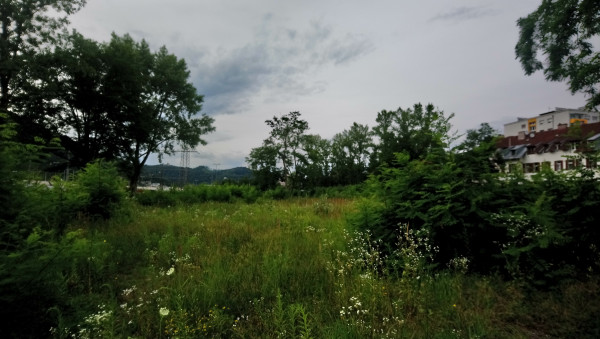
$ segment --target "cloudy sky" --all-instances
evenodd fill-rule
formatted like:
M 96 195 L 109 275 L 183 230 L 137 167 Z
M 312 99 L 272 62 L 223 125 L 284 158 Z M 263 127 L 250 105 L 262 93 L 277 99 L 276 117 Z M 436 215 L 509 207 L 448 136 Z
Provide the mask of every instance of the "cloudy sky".
M 416 103 L 432 103 L 447 114 L 454 113 L 453 126 L 460 133 L 486 122 L 499 129 L 516 118 L 536 115 L 560 107 L 576 108 L 586 104 L 582 94 L 571 95 L 565 84 L 546 82 L 541 73 L 526 77 L 513 53 L 518 36 L 516 20 L 536 9 L 541 0 L 433 0 L 411 1 L 389 0 L 287 0 L 88 0 L 86 7 L 71 18 L 72 26 L 87 37 L 100 41 L 108 41 L 112 32 L 121 35 L 128 33 L 137 40 L 145 39 L 154 50 L 164 45 L 171 53 L 185 59 L 191 72 L 191 80 L 205 99 L 203 112 L 215 118 L 216 132 L 206 136 L 209 145 L 198 147 L 191 156 L 190 167 L 203 166 L 222 169 L 243 166 L 251 148 L 259 146 L 270 132 L 264 120 L 298 110 L 310 126 L 309 132 L 328 138 L 350 127 L 354 121 L 372 127 L 378 111 L 412 107 Z M 162 162 L 179 165 L 179 156 L 167 158 Z

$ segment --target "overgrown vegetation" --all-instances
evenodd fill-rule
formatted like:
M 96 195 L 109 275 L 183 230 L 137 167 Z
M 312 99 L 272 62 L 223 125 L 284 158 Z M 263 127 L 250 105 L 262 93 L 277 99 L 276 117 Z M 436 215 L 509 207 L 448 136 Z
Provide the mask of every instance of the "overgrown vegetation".
M 488 146 L 484 145 L 458 154 L 439 152 L 433 153 L 422 159 L 411 160 L 407 154 L 397 154 L 395 167 L 383 168 L 381 174 L 371 177 L 369 184 L 372 194 L 355 223 L 361 229 L 370 231 L 391 250 L 397 246 L 397 238 L 404 228 L 425 234 L 429 245 L 438 249 L 434 256 L 433 264 L 439 269 L 444 269 L 461 260 L 468 264 L 470 272 L 482 274 L 500 274 L 506 278 L 515 279 L 529 287 L 552 288 L 566 280 L 577 279 L 585 280 L 591 275 L 597 275 L 600 269 L 600 253 L 597 246 L 600 236 L 597 226 L 600 222 L 597 211 L 600 207 L 600 182 L 596 176 L 598 169 L 579 167 L 573 171 L 558 173 L 546 168 L 529 179 L 518 173 L 509 175 L 491 172 L 487 151 L 478 155 L 478 148 Z
M 261 147 L 253 149 L 247 160 L 255 172 L 255 185 L 190 185 L 181 189 L 135 192 L 140 170 L 151 152 L 172 152 L 177 139 L 184 149 L 204 142 L 200 136 L 213 130 L 211 117 L 193 118 L 203 100 L 189 83 L 186 64 L 163 49 L 151 54 L 146 43 L 115 35 L 109 44 L 99 44 L 74 33 L 64 42 L 51 29 L 64 27 L 67 19 L 32 15 L 53 6 L 58 14 L 75 12 L 85 1 L 51 1 L 31 5 L 31 11 L 19 12 L 18 0 L 2 11 L 3 31 L 25 26 L 21 34 L 3 34 L 1 52 L 13 55 L 0 66 L 0 305 L 0 337 L 109 338 L 284 337 L 297 338 L 459 338 L 600 337 L 600 274 L 599 230 L 600 186 L 597 168 L 580 168 L 558 174 L 546 168 L 527 180 L 521 173 L 502 174 L 502 162 L 495 154 L 495 133 L 487 124 L 468 132 L 465 141 L 453 149 L 449 145 L 454 139 L 448 117 L 432 105 L 379 112 L 374 129 L 356 123 L 330 141 L 303 133 L 309 128 L 298 112 L 266 121 L 272 131 Z M 74 177 L 53 178 L 49 187 L 27 174 L 41 162 L 82 166 Z M 591 144 L 580 156 L 599 162 Z M 120 175 L 128 172 L 129 188 Z M 115 93 L 98 93 L 98 87 Z M 67 162 L 55 158 L 65 154 Z M 46 46 L 43 54 L 35 48 Z
M 465 245 L 455 241 L 459 236 L 453 235 L 453 241 L 439 242 L 440 237 L 449 235 L 434 227 L 417 228 L 414 224 L 397 224 L 392 244 L 377 236 L 378 228 L 358 230 L 352 224 L 384 225 L 386 204 L 373 198 L 289 197 L 277 201 L 265 195 L 249 203 L 243 198 L 257 192 L 248 187 L 223 186 L 189 187 L 181 191 L 153 192 L 172 199 L 176 203 L 142 205 L 126 199 L 125 210 L 113 210 L 108 218 L 73 202 L 89 193 L 89 188 L 104 189 L 115 179 L 110 174 L 114 168 L 102 163 L 93 165 L 72 183 L 50 189 L 23 185 L 20 194 L 29 191 L 65 197 L 61 199 L 38 199 L 47 202 L 45 206 L 61 206 L 69 219 L 61 232 L 57 219 L 44 219 L 44 213 L 30 214 L 28 219 L 12 218 L 13 230 L 22 230 L 23 238 L 15 239 L 10 247 L 3 242 L 1 268 L 3 337 L 136 337 L 140 338 L 209 337 L 334 337 L 339 338 L 374 337 L 436 337 L 441 338 L 566 336 L 597 337 L 599 328 L 600 287 L 596 272 L 566 280 L 559 273 L 551 289 L 538 289 L 535 281 L 494 273 L 474 274 L 477 258 L 455 257 L 443 265 L 439 261 L 454 243 L 457 251 Z M 522 273 L 537 272 L 530 264 L 551 259 L 551 248 L 542 246 L 540 238 L 520 237 L 510 232 L 521 255 L 505 262 Z M 564 187 L 556 185 L 566 178 L 523 183 L 526 191 L 538 185 L 548 185 L 565 193 Z M 513 222 L 497 223 L 493 228 L 505 228 L 509 233 L 522 219 Z M 37 226 L 24 230 L 35 221 Z

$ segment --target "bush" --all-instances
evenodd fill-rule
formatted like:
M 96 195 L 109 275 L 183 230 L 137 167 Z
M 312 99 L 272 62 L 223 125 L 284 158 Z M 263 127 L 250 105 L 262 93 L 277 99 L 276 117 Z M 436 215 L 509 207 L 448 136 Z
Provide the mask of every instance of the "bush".
M 382 169 L 380 174 L 371 178 L 368 182 L 375 201 L 364 201 L 359 207 L 359 213 L 351 220 L 362 231 L 370 230 L 375 237 L 384 241 L 389 249 L 394 249 L 398 235 L 398 225 L 405 224 L 414 230 L 426 230 L 434 246 L 439 249 L 435 256 L 436 265 L 443 270 L 458 259 L 469 261 L 469 271 L 487 274 L 499 272 L 536 288 L 554 286 L 565 279 L 584 278 L 600 270 L 600 252 L 597 246 L 600 236 L 598 214 L 600 207 L 600 180 L 594 177 L 594 170 L 582 168 L 567 174 L 557 174 L 550 170 L 543 171 L 528 181 L 522 175 L 504 176 L 471 168 L 468 163 L 461 163 L 458 155 L 429 155 L 424 159 L 410 160 L 406 155 L 398 154 L 396 167 Z
M 88 196 L 83 207 L 83 212 L 89 216 L 96 218 L 108 219 L 118 211 L 125 199 L 126 195 L 126 183 L 120 176 L 114 164 L 102 161 L 96 161 L 87 165 L 82 171 L 77 174 L 75 181 L 82 194 Z

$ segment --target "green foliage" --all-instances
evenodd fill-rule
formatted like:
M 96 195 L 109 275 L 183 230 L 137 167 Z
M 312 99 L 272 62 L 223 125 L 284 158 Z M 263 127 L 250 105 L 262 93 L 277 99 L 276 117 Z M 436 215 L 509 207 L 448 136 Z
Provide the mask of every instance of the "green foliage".
M 373 176 L 367 181 L 376 200 L 361 203 L 358 215 L 351 220 L 359 229 L 371 231 L 376 238 L 383 240 L 392 253 L 398 245 L 398 225 L 406 225 L 416 231 L 426 231 L 437 251 L 434 257 L 438 268 L 453 267 L 463 259 L 469 263 L 468 271 L 488 274 L 498 272 L 536 288 L 554 286 L 561 281 L 576 277 L 583 279 L 592 272 L 597 272 L 600 264 L 596 243 L 600 238 L 597 229 L 598 219 L 594 210 L 600 207 L 600 183 L 596 169 L 579 168 L 566 174 L 559 174 L 547 168 L 529 180 L 520 175 L 506 176 L 497 172 L 493 133 L 488 133 L 485 125 L 478 132 L 472 131 L 456 153 L 431 153 L 420 159 L 411 159 L 407 153 L 397 153 L 394 167 L 382 168 L 379 175 Z
M 53 0 L 47 1 L 19 0 L 17 1 L 1 1 L 0 6 L 0 22 L 2 22 L 0 34 L 0 112 L 7 110 L 14 104 L 15 96 L 19 94 L 19 83 L 24 80 L 21 73 L 23 69 L 27 68 L 31 62 L 32 56 L 40 47 L 54 41 L 61 30 L 68 22 L 64 15 L 72 14 L 76 12 L 85 4 L 86 0 Z
M 282 163 L 282 180 L 286 182 L 291 171 L 297 166 L 298 150 L 303 134 L 309 128 L 307 121 L 299 119 L 301 114 L 296 111 L 280 117 L 275 116 L 271 119 L 266 120 L 265 123 L 271 128 L 270 137 L 264 141 L 265 143 L 274 147 L 277 151 L 277 159 Z
M 86 230 L 70 227 L 62 237 L 36 229 L 13 255 L 1 257 L 0 283 L 3 291 L 3 325 L 0 330 L 3 337 L 256 337 L 335 337 L 344 338 L 391 337 L 530 337 L 534 334 L 564 336 L 574 332 L 581 337 L 593 337 L 597 330 L 598 283 L 591 280 L 587 284 L 574 283 L 561 285 L 560 292 L 525 291 L 516 284 L 504 282 L 496 276 L 477 276 L 463 273 L 472 263 L 457 259 L 451 270 L 431 274 L 431 264 L 437 253 L 429 234 L 403 225 L 399 229 L 398 247 L 392 252 L 387 251 L 383 242 L 367 232 L 346 231 L 346 216 L 357 208 L 354 200 L 309 198 L 277 201 L 263 199 L 252 205 L 239 202 L 188 204 L 167 208 L 131 206 L 132 218 L 106 221 Z M 538 209 L 548 201 L 541 198 Z M 326 211 L 316 207 L 326 203 Z
M 303 135 L 301 138 L 301 152 L 297 153 L 298 160 L 292 180 L 296 188 L 300 188 L 307 189 L 322 186 L 327 186 L 331 182 L 330 177 L 330 158 L 331 146 L 329 140 L 324 139 L 317 135 Z
M 270 144 L 266 141 L 264 141 L 262 146 L 253 148 L 246 160 L 253 172 L 253 181 L 261 190 L 265 190 L 273 188 L 277 186 L 280 180 L 282 180 L 282 171 L 277 165 L 277 155 L 278 151 L 276 147 Z
M 74 32 L 63 40 L 61 44 L 35 56 L 35 67 L 29 68 L 28 83 L 22 90 L 29 94 L 28 100 L 24 101 L 21 116 L 30 116 L 26 120 L 40 121 L 53 133 L 60 133 L 62 145 L 69 153 L 68 160 L 72 166 L 80 168 L 94 159 L 119 160 L 123 171 L 129 180 L 130 190 L 134 192 L 143 167 L 151 153 L 172 155 L 178 142 L 184 150 L 207 142 L 201 136 L 214 131 L 213 118 L 198 114 L 201 110 L 203 99 L 189 81 L 189 71 L 184 61 L 169 53 L 164 46 L 156 51 L 151 51 L 147 43 L 134 41 L 129 35 L 119 36 L 114 33 L 108 43 L 99 43 Z
M 524 70 L 525 74 L 530 75 L 542 69 L 548 81 L 567 81 L 572 92 L 581 91 L 589 95 L 587 106 L 592 109 L 600 104 L 600 93 L 598 87 L 600 79 L 600 54 L 594 47 L 594 42 L 600 34 L 600 27 L 597 22 L 600 11 L 600 4 L 595 0 L 552 1 L 543 0 L 538 8 L 527 16 L 516 21 L 520 31 L 519 40 L 515 47 L 515 52 Z M 546 59 L 544 63 L 538 59 L 538 53 L 543 54 Z
M 357 184 L 362 182 L 366 179 L 369 159 L 373 145 L 372 135 L 367 125 L 361 125 L 354 122 L 350 129 L 334 135 L 331 147 L 331 175 L 334 182 L 339 185 Z
M 180 190 L 152 190 L 139 192 L 135 198 L 139 204 L 147 206 L 159 206 L 164 207 L 182 204 L 195 204 L 207 202 L 231 202 L 239 200 L 249 203 L 255 202 L 262 194 L 256 187 L 248 185 L 233 185 L 227 184 L 225 185 L 189 185 Z
M 124 181 L 120 176 L 114 164 L 109 163 L 102 161 L 97 161 L 89 164 L 80 172 L 76 176 L 75 182 L 82 192 L 81 193 L 86 196 L 83 211 L 87 215 L 91 217 L 99 217 L 103 219 L 108 219 L 114 216 L 124 202 L 126 197 L 125 191 L 126 185 Z
M 379 139 L 379 143 L 375 145 L 370 162 L 371 169 L 375 169 L 382 165 L 394 166 L 395 160 L 395 153 L 403 152 L 408 155 L 410 159 L 421 159 L 426 157 L 430 152 L 445 148 L 454 140 L 450 132 L 451 127 L 450 120 L 454 115 L 445 116 L 443 111 L 436 109 L 433 104 L 423 105 L 419 103 L 410 108 L 405 109 L 399 108 L 395 111 L 384 110 L 378 113 L 376 120 L 377 124 L 373 129 L 373 134 Z
M 305 138 L 304 133 L 308 128 L 308 123 L 300 118 L 300 112 L 291 112 L 280 117 L 275 116 L 271 119 L 264 121 L 271 129 L 270 136 L 264 140 L 261 147 L 253 148 L 246 159 L 254 173 L 254 179 L 257 185 L 263 189 L 270 189 L 276 187 L 279 181 L 286 182 L 289 187 L 292 187 L 293 180 L 288 181 L 291 173 L 297 170 L 298 161 L 301 156 L 299 152 L 299 147 Z M 277 166 L 281 163 L 281 167 Z

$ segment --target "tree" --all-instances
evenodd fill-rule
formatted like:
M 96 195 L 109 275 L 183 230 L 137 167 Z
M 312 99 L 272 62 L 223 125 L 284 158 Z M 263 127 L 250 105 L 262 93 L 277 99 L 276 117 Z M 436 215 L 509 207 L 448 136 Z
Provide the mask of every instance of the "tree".
M 321 186 L 326 186 L 329 184 L 330 166 L 331 142 L 317 135 L 311 134 L 309 135 L 303 135 L 300 141 L 300 147 L 301 151 L 298 155 L 298 163 L 296 169 L 295 181 L 300 183 L 303 187 L 310 188 Z
M 80 34 L 74 32 L 59 43 L 53 51 L 48 50 L 37 54 L 25 72 L 29 81 L 21 83 L 21 90 L 28 95 L 18 101 L 19 113 L 14 119 L 28 129 L 38 130 L 38 135 L 60 136 L 61 144 L 69 154 L 64 157 L 71 167 L 82 168 L 87 164 L 96 159 L 117 160 L 119 155 L 118 145 L 115 141 L 119 132 L 115 129 L 118 125 L 111 121 L 108 110 L 112 102 L 106 95 L 106 82 L 108 70 L 107 54 L 105 46 L 95 41 L 85 38 Z
M 273 119 L 266 120 L 265 123 L 271 128 L 270 137 L 264 141 L 277 149 L 278 158 L 281 162 L 283 167 L 282 172 L 282 181 L 287 181 L 292 168 L 296 168 L 297 160 L 298 148 L 300 144 L 301 137 L 308 128 L 308 123 L 304 120 L 299 119 L 300 113 L 296 111 L 280 117 L 274 116 Z
M 542 69 L 548 81 L 562 81 L 566 80 L 572 93 L 583 92 L 589 96 L 587 106 L 591 109 L 597 107 L 600 103 L 600 52 L 592 44 L 597 41 L 600 31 L 600 3 L 596 0 L 563 0 L 557 1 L 543 0 L 539 7 L 527 16 L 516 21 L 520 31 L 519 40 L 515 47 L 516 57 L 520 62 L 526 75 L 530 75 Z M 547 59 L 543 62 L 538 60 L 538 53 L 542 53 Z
M 445 116 L 443 111 L 436 110 L 432 103 L 425 106 L 419 103 L 407 109 L 400 108 L 395 111 L 388 111 L 384 110 L 378 113 L 376 120 L 377 124 L 373 129 L 373 134 L 378 140 L 371 157 L 371 167 L 376 168 L 385 164 L 392 167 L 396 159 L 395 153 L 404 152 L 412 159 L 425 158 L 429 152 L 435 149 L 439 150 L 447 147 L 454 138 L 454 135 L 450 133 L 451 125 L 449 121 L 454 115 Z
M 10 106 L 11 99 L 18 87 L 15 84 L 18 74 L 36 52 L 37 50 L 54 41 L 60 31 L 68 22 L 62 14 L 72 14 L 79 10 L 86 2 L 86 0 L 0 0 L 0 111 L 7 111 Z
M 128 35 L 120 37 L 113 34 L 111 41 L 105 48 L 108 67 L 103 94 L 108 99 L 111 106 L 107 109 L 108 116 L 115 125 L 119 157 L 125 161 L 131 192 L 135 190 L 142 169 L 151 153 L 158 153 L 160 158 L 164 154 L 173 154 L 176 143 L 192 148 L 207 142 L 201 136 L 216 130 L 212 125 L 214 119 L 204 114 L 200 117 L 196 117 L 202 106 L 203 98 L 188 80 L 190 75 L 185 61 L 169 53 L 163 45 L 156 53 L 151 53 L 145 40 L 137 43 Z
M 356 184 L 364 181 L 366 177 L 369 159 L 373 145 L 372 136 L 368 126 L 359 124 L 354 122 L 350 129 L 334 135 L 332 143 L 332 174 L 337 184 Z
M 278 149 L 271 144 L 265 141 L 262 146 L 253 148 L 246 160 L 253 172 L 254 182 L 262 189 L 267 189 L 274 188 L 281 178 L 281 171 L 277 166 Z
M 497 150 L 497 141 L 501 135 L 496 131 L 487 123 L 481 123 L 479 129 L 471 129 L 467 131 L 465 140 L 455 148 L 456 154 L 455 159 L 457 166 L 461 168 L 466 180 L 471 181 L 479 181 L 484 174 L 495 173 L 499 172 L 504 166 L 504 161 L 501 155 Z
M 46 66 L 30 73 L 39 77 L 30 80 L 32 93 L 44 93 L 29 101 L 31 106 L 40 107 L 50 125 L 61 134 L 62 145 L 71 153 L 75 166 L 81 167 L 95 159 L 119 160 L 128 178 L 131 192 L 135 191 L 141 171 L 150 154 L 172 154 L 177 143 L 189 148 L 206 143 L 201 136 L 214 130 L 213 119 L 205 115 L 197 116 L 201 109 L 203 98 L 189 81 L 189 73 L 185 61 L 171 54 L 163 47 L 153 53 L 145 41 L 137 42 L 127 35 L 121 37 L 113 34 L 109 43 L 97 43 L 74 32 L 64 45 L 59 46 L 53 51 L 40 56 L 38 65 Z

